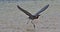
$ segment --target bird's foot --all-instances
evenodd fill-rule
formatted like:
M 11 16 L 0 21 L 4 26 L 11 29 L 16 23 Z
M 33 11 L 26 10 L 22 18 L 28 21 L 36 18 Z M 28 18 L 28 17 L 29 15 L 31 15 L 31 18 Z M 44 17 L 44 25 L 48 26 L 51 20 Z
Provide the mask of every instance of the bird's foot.
M 35 30 L 35 24 L 32 22 L 33 20 L 30 22 L 34 25 L 33 26 Z
M 30 18 L 27 23 L 28 24 L 30 20 Z

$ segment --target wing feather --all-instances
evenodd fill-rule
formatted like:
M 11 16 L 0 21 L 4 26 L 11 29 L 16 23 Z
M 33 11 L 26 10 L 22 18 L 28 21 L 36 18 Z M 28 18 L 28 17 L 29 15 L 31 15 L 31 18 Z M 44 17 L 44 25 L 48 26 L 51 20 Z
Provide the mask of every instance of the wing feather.
M 35 16 L 39 15 L 40 13 L 46 10 L 49 6 L 49 4 L 45 6 L 41 9 L 41 10 L 36 13 Z
M 18 9 L 25 13 L 26 15 L 31 16 L 32 16 L 32 14 L 25 10 L 20 7 L 18 6 L 20 5 L 17 5 Z

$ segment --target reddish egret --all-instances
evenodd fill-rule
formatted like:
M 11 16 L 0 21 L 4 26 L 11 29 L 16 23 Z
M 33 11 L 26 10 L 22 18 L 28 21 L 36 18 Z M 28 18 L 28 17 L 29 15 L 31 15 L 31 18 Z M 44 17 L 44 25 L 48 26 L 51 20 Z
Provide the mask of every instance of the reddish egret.
M 18 9 L 19 9 L 27 15 L 30 17 L 28 18 L 32 20 L 31 23 L 32 23 L 35 29 L 35 26 L 33 22 L 32 22 L 34 19 L 38 19 L 38 18 L 40 15 L 39 14 L 44 11 L 49 7 L 49 4 L 45 6 L 35 14 L 33 15 L 27 11 L 23 9 L 18 5 L 17 4 Z M 27 23 L 28 25 L 29 20 Z

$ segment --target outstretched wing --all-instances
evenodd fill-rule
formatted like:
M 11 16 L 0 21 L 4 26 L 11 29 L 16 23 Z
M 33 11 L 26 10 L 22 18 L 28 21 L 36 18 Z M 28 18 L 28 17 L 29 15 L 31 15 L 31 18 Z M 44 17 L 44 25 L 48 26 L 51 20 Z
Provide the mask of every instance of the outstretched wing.
M 35 16 L 39 15 L 40 13 L 46 10 L 49 6 L 49 4 L 45 6 L 41 9 L 41 10 L 36 13 Z
M 19 9 L 27 15 L 30 16 L 32 16 L 32 14 L 25 10 L 20 7 L 18 6 L 20 5 L 17 5 L 18 9 Z

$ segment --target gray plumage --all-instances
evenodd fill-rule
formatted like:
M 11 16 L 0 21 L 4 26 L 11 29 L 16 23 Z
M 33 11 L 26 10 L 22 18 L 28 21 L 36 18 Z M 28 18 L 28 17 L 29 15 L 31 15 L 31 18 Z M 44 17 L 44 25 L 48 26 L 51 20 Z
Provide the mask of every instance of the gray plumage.
M 38 19 L 38 18 L 40 15 L 39 14 L 44 11 L 49 7 L 49 4 L 45 6 L 39 11 L 35 14 L 33 15 L 27 11 L 23 9 L 18 5 L 17 4 L 18 9 L 25 13 L 25 14 L 29 16 L 29 19 L 34 20 L 34 19 Z M 33 25 L 35 29 L 35 24 L 31 21 L 31 22 Z
M 18 9 L 19 9 L 27 15 L 29 16 L 29 19 L 35 20 L 33 19 L 38 19 L 38 18 L 40 15 L 39 14 L 44 11 L 49 7 L 49 4 L 45 6 L 39 11 L 35 14 L 33 15 L 27 11 L 23 9 L 20 7 L 18 6 L 20 5 L 17 5 Z
M 35 16 L 40 14 L 42 12 L 46 10 L 49 6 L 49 4 L 45 6 L 41 9 L 41 10 L 36 13 Z

